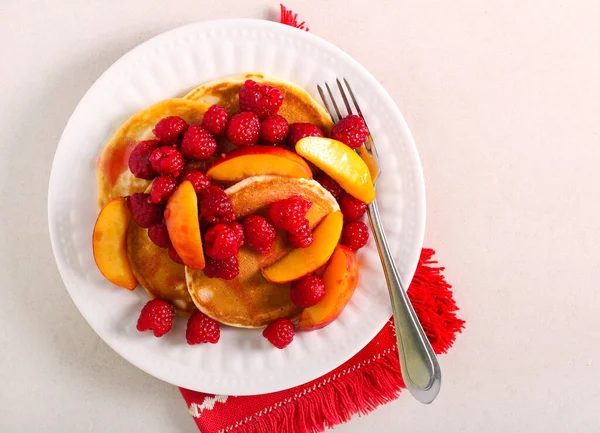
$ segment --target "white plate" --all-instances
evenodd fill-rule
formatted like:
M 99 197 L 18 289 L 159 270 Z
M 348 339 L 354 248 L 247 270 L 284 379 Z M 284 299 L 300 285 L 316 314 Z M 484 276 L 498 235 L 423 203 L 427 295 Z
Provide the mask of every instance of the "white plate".
M 76 108 L 65 129 L 57 149 L 50 179 L 48 205 L 50 234 L 57 265 L 70 295 L 83 316 L 103 340 L 128 361 L 155 377 L 185 388 L 218 394 L 245 395 L 272 392 L 299 385 L 325 374 L 351 357 L 373 338 L 392 313 L 375 246 L 372 242 L 359 253 L 361 272 L 360 284 L 350 303 L 338 320 L 322 330 L 297 334 L 293 343 L 284 350 L 272 348 L 258 330 L 242 330 L 223 327 L 220 343 L 213 345 L 188 346 L 185 341 L 185 319 L 178 318 L 171 333 L 159 339 L 135 329 L 139 311 L 148 299 L 142 288 L 131 292 L 114 286 L 103 278 L 92 259 L 91 233 L 97 216 L 95 168 L 100 150 L 122 122 L 136 112 L 160 100 L 183 95 L 195 86 L 217 78 L 244 72 L 264 72 L 298 83 L 316 97 L 316 83 L 345 76 L 354 88 L 383 158 L 384 171 L 377 188 L 378 199 L 388 238 L 405 282 L 412 280 L 421 249 L 425 223 L 425 196 L 422 172 L 416 148 L 406 123 L 391 98 L 367 70 L 340 49 L 309 33 L 276 23 L 256 20 L 223 20 L 193 24 L 164 33 L 138 46 L 115 63 L 94 83 Z

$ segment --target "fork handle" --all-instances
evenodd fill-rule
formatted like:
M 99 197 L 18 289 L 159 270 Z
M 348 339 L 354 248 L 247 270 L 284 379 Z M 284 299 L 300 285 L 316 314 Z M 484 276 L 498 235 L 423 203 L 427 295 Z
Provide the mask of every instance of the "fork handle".
M 416 400 L 429 405 L 436 397 L 441 387 L 441 371 L 435 354 L 415 313 L 405 290 L 400 276 L 397 270 L 387 242 L 376 201 L 374 200 L 368 207 L 368 216 L 377 246 L 387 284 L 392 306 L 402 376 L 407 388 Z

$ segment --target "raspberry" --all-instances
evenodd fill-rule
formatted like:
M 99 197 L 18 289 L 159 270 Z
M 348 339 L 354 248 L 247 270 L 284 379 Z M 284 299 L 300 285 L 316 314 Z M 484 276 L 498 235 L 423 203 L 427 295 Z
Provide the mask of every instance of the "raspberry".
M 277 88 L 267 85 L 261 85 L 251 80 L 247 80 L 241 88 L 239 94 L 239 100 L 241 111 L 250 111 L 256 114 L 261 119 L 277 114 L 277 113 L 283 102 L 284 97 L 281 91 Z
M 190 181 L 193 187 L 196 194 L 199 194 L 210 186 L 210 180 L 202 171 L 193 169 L 188 169 L 184 174 L 181 181 Z
M 171 259 L 172 261 L 181 265 L 185 265 L 183 261 L 173 246 L 170 246 L 168 251 L 168 255 Z
M 313 241 L 313 235 L 308 225 L 308 221 L 295 231 L 288 234 L 288 239 L 293 248 L 305 248 L 311 245 Z
M 268 209 L 268 218 L 275 227 L 291 232 L 295 232 L 303 228 L 302 226 L 307 224 L 306 214 L 312 205 L 311 202 L 300 196 L 292 196 L 292 197 L 272 203 Z
M 158 145 L 158 141 L 154 140 L 147 140 L 139 143 L 130 154 L 128 166 L 131 172 L 138 178 L 149 180 L 154 179 L 157 175 L 156 171 L 153 169 L 149 159 L 153 151 Z
M 154 170 L 160 174 L 169 175 L 176 177 L 179 176 L 184 167 L 184 161 L 180 152 L 176 148 L 167 146 L 162 146 L 153 151 L 150 157 L 150 162 Z
M 366 210 L 366 204 L 358 199 L 349 194 L 344 194 L 339 203 L 340 207 L 344 217 L 344 221 L 350 222 L 359 220 L 365 214 Z
M 326 289 L 323 280 L 317 276 L 313 275 L 307 275 L 298 280 L 292 282 L 291 285 L 290 296 L 293 303 L 300 308 L 308 308 L 318 304 L 324 296 Z
M 225 108 L 218 105 L 211 105 L 205 113 L 202 120 L 202 127 L 207 131 L 214 135 L 220 135 L 224 133 L 226 129 L 229 119 L 229 115 Z
M 220 335 L 220 330 L 218 322 L 198 310 L 196 310 L 188 319 L 186 331 L 186 340 L 189 345 L 193 345 L 203 343 L 208 343 L 215 344 L 219 341 Z
M 171 329 L 175 310 L 172 304 L 163 300 L 157 299 L 151 299 L 142 309 L 137 324 L 137 330 L 141 332 L 152 330 L 155 337 L 160 337 L 167 333 Z
M 235 215 L 231 201 L 222 189 L 217 186 L 211 185 L 201 194 L 200 207 L 200 214 L 206 221 L 213 224 L 220 223 L 228 223 L 236 220 Z
M 238 261 L 236 255 L 224 260 L 216 260 L 210 257 L 206 257 L 206 262 L 204 270 L 205 275 L 210 278 L 220 278 L 225 280 L 229 280 L 233 279 L 238 276 L 239 272 L 239 266 Z
M 254 249 L 261 254 L 265 254 L 269 252 L 276 237 L 276 231 L 272 224 L 265 218 L 259 215 L 250 215 L 244 219 L 243 223 L 245 236 L 248 246 Z
M 170 145 L 177 144 L 181 137 L 188 127 L 188 123 L 180 117 L 176 116 L 170 116 L 162 119 L 158 122 L 153 130 L 153 132 L 157 139 L 161 141 L 162 143 Z
M 315 178 L 321 185 L 324 188 L 330 192 L 337 201 L 339 201 L 344 193 L 344 191 L 338 183 L 325 173 L 321 171 Z
M 214 259 L 220 260 L 224 260 L 236 255 L 238 253 L 240 245 L 240 241 L 238 232 L 230 226 L 223 224 L 217 224 L 209 229 L 204 236 L 204 242 L 203 244 L 206 255 Z
M 332 130 L 331 137 L 334 139 L 344 143 L 352 148 L 360 147 L 366 140 L 369 134 L 369 132 L 364 121 L 360 116 L 354 115 L 348 115 L 337 123 Z
M 261 140 L 266 144 L 271 145 L 275 145 L 283 142 L 288 134 L 289 126 L 287 120 L 283 117 L 279 115 L 275 115 L 266 118 L 262 121 L 261 128 Z
M 148 229 L 148 236 L 152 242 L 161 248 L 169 248 L 171 245 L 169 234 L 165 222 L 161 222 L 151 225 Z
M 294 123 L 289 126 L 289 133 L 287 139 L 287 144 L 292 148 L 295 146 L 296 142 L 305 137 L 313 136 L 320 137 L 324 136 L 323 132 L 316 126 L 312 124 L 308 123 Z
M 262 334 L 271 344 L 279 349 L 283 349 L 293 341 L 295 331 L 294 330 L 294 326 L 290 320 L 286 318 L 281 318 L 272 322 L 264 329 Z
M 247 146 L 254 145 L 257 141 L 260 135 L 260 121 L 256 114 L 249 112 L 242 112 L 232 117 L 227 128 L 227 137 L 230 142 L 237 146 Z
M 192 125 L 187 130 L 183 138 L 180 149 L 183 156 L 189 159 L 196 160 L 205 160 L 211 157 L 215 152 L 217 147 L 217 143 L 214 137 L 209 132 L 199 125 Z
M 347 246 L 355 251 L 365 246 L 367 242 L 369 237 L 369 233 L 366 224 L 360 221 L 356 221 L 345 224 L 342 230 L 341 239 L 341 243 Z
M 140 227 L 148 228 L 153 224 L 158 223 L 162 220 L 163 214 L 163 207 L 159 205 L 151 203 L 149 202 L 150 195 L 142 193 L 134 193 L 129 200 L 129 204 L 133 218 Z
M 155 179 L 153 183 L 150 195 L 150 201 L 155 204 L 164 203 L 169 196 L 174 192 L 177 186 L 177 180 L 171 176 L 167 176 L 163 175 Z
M 245 243 L 244 227 L 238 222 L 234 222 L 230 224 L 230 227 L 235 231 L 239 246 L 243 246 Z

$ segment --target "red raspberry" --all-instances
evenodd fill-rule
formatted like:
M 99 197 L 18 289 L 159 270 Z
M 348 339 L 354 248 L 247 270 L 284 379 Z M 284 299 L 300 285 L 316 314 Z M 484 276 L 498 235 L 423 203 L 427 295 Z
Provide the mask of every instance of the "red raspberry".
M 165 222 L 161 222 L 151 225 L 148 229 L 148 236 L 152 242 L 161 248 L 169 248 L 171 245 L 169 234 Z
M 244 227 L 238 222 L 234 222 L 230 224 L 230 227 L 235 231 L 239 246 L 243 246 L 245 243 Z
M 325 294 L 326 290 L 323 280 L 317 276 L 313 275 L 307 275 L 291 283 L 290 297 L 293 303 L 300 308 L 308 308 L 318 304 L 321 301 Z
M 287 139 L 287 144 L 292 148 L 295 146 L 296 142 L 305 137 L 315 136 L 318 137 L 323 137 L 324 135 L 322 131 L 316 126 L 312 124 L 308 123 L 294 123 L 289 126 L 289 133 Z
M 163 207 L 159 205 L 151 203 L 149 194 L 139 193 L 134 193 L 129 200 L 129 204 L 133 218 L 140 227 L 148 228 L 153 224 L 158 223 L 162 220 L 163 214 Z
M 216 344 L 220 338 L 220 330 L 218 322 L 198 310 L 196 310 L 188 319 L 186 331 L 186 340 L 189 345 L 193 345 L 203 343 L 207 343 Z
M 295 331 L 294 330 L 294 326 L 290 320 L 286 318 L 281 318 L 272 322 L 264 329 L 262 334 L 271 344 L 279 349 L 283 349 L 293 341 Z
M 185 265 L 183 261 L 173 246 L 170 246 L 168 252 L 168 254 L 172 261 L 181 265 Z
M 206 221 L 213 224 L 220 223 L 228 223 L 233 221 L 236 219 L 232 204 L 230 199 L 220 187 L 211 185 L 201 193 L 200 208 L 200 214 Z
M 227 133 L 227 137 L 231 143 L 237 146 L 247 146 L 254 145 L 260 137 L 260 121 L 256 114 L 249 112 L 243 112 L 233 116 L 228 124 Z
M 236 255 L 238 253 L 240 245 L 240 241 L 238 233 L 235 229 L 225 224 L 217 224 L 209 229 L 204 236 L 204 241 L 203 245 L 205 254 L 213 259 L 224 260 Z
M 300 196 L 292 196 L 292 197 L 272 203 L 268 209 L 268 218 L 275 227 L 291 232 L 295 232 L 303 228 L 302 226 L 307 224 L 306 214 L 312 205 L 311 202 Z
M 315 178 L 321 185 L 324 188 L 330 192 L 337 201 L 339 201 L 344 193 L 344 191 L 340 185 L 334 180 L 324 172 L 320 172 Z
M 309 227 L 308 221 L 297 230 L 288 234 L 288 239 L 293 248 L 305 248 L 311 245 L 313 241 L 313 235 Z
M 190 181 L 195 190 L 196 194 L 199 194 L 210 186 L 210 180 L 202 171 L 193 169 L 188 169 L 184 174 L 181 181 Z
M 204 270 L 205 275 L 210 278 L 220 278 L 225 280 L 229 280 L 233 279 L 238 276 L 239 272 L 239 265 L 236 255 L 224 260 L 216 260 L 210 257 L 206 257 L 206 262 Z
M 345 221 L 350 222 L 359 220 L 365 213 L 367 208 L 365 203 L 356 198 L 349 194 L 345 194 L 339 202 L 340 208 L 343 214 Z
M 137 324 L 137 330 L 141 332 L 152 330 L 155 337 L 160 337 L 167 333 L 171 329 L 173 321 L 175 310 L 172 304 L 163 300 L 157 299 L 151 299 L 142 309 Z
M 180 117 L 176 116 L 172 116 L 161 119 L 152 131 L 158 140 L 165 144 L 173 145 L 178 143 L 181 137 L 188 127 L 188 123 Z
M 128 166 L 131 172 L 138 178 L 149 180 L 154 179 L 157 175 L 156 171 L 153 169 L 149 159 L 152 153 L 158 145 L 158 140 L 147 140 L 139 143 L 130 154 Z
M 171 176 L 167 176 L 163 175 L 155 179 L 153 183 L 150 195 L 150 201 L 155 204 L 164 203 L 168 197 L 170 197 L 175 190 L 177 186 L 177 182 L 175 178 Z
M 283 142 L 288 134 L 289 126 L 287 120 L 283 117 L 279 115 L 275 115 L 266 118 L 262 121 L 261 128 L 261 140 L 266 144 L 271 145 L 275 145 Z
M 154 170 L 160 174 L 169 175 L 176 177 L 178 177 L 184 168 L 184 161 L 182 155 L 176 148 L 168 146 L 162 146 L 153 151 L 150 157 L 150 162 Z
M 189 159 L 196 160 L 205 160 L 214 155 L 217 147 L 217 143 L 214 137 L 205 129 L 198 125 L 192 125 L 187 130 L 183 138 L 180 149 L 183 156 Z
M 360 116 L 354 115 L 348 115 L 337 123 L 332 130 L 331 137 L 334 139 L 344 143 L 352 148 L 360 147 L 366 140 L 369 134 L 369 132 L 364 121 Z
M 368 240 L 369 236 L 368 228 L 364 222 L 359 221 L 356 221 L 345 224 L 342 230 L 341 239 L 341 243 L 347 246 L 355 251 L 365 246 Z
M 243 223 L 245 236 L 248 246 L 254 249 L 261 254 L 265 254 L 269 252 L 276 237 L 276 232 L 273 226 L 265 217 L 258 215 L 250 215 L 244 219 Z
M 265 85 L 260 85 L 252 80 L 247 80 L 241 88 L 239 94 L 239 100 L 241 111 L 250 111 L 256 114 L 261 119 L 277 114 L 277 113 L 283 102 L 284 97 L 281 91 L 273 86 Z
M 211 105 L 205 113 L 202 120 L 202 127 L 207 131 L 214 135 L 220 135 L 224 133 L 226 129 L 229 119 L 229 115 L 225 108 L 218 105 Z

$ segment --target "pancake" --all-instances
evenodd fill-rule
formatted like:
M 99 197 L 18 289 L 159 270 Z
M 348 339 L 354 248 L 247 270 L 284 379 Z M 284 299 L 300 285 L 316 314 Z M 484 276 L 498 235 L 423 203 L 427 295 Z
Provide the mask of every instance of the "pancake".
M 286 254 L 291 249 L 284 232 L 278 231 L 276 242 L 268 254 L 263 255 L 246 246 L 241 247 L 238 257 L 241 273 L 234 279 L 229 281 L 206 277 L 204 273 L 186 268 L 186 279 L 189 292 L 196 307 L 209 316 L 222 323 L 233 326 L 250 328 L 263 327 L 272 321 L 284 317 L 296 319 L 302 310 L 292 303 L 289 295 L 290 285 L 269 283 L 262 275 L 261 269 L 273 263 Z M 241 219 L 250 214 L 265 214 L 269 204 L 295 195 L 301 195 L 313 203 L 307 216 L 312 229 L 328 214 L 340 208 L 333 196 L 317 182 L 313 180 L 272 176 L 256 176 L 244 180 L 225 190 L 231 199 L 236 216 Z
M 312 123 L 317 126 L 328 136 L 333 125 L 329 115 L 321 105 L 303 88 L 293 83 L 276 78 L 254 73 L 248 73 L 216 80 L 205 84 L 189 92 L 184 98 L 190 100 L 203 102 L 209 105 L 217 104 L 223 106 L 231 114 L 239 112 L 239 91 L 246 79 L 251 79 L 259 83 L 273 86 L 279 88 L 285 97 L 279 112 L 289 123 L 302 122 Z
M 101 207 L 110 199 L 121 196 L 127 196 L 137 192 L 143 192 L 149 185 L 151 181 L 136 178 L 128 168 L 129 157 L 131 152 L 139 142 L 153 138 L 152 130 L 158 121 L 165 117 L 172 116 L 180 116 L 190 124 L 199 123 L 208 107 L 205 103 L 182 99 L 169 99 L 157 103 L 135 114 L 124 123 L 105 146 L 100 156 L 97 168 L 98 202 Z

